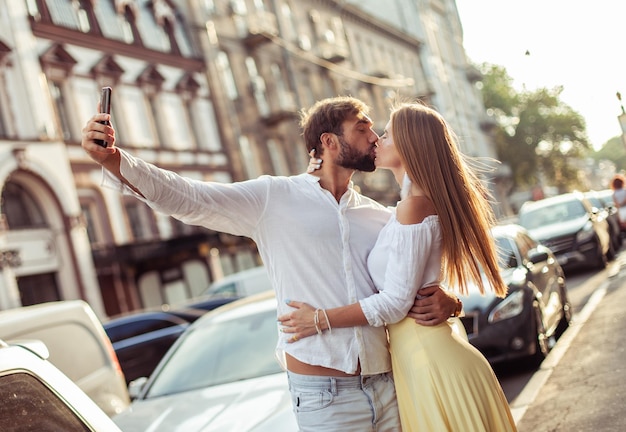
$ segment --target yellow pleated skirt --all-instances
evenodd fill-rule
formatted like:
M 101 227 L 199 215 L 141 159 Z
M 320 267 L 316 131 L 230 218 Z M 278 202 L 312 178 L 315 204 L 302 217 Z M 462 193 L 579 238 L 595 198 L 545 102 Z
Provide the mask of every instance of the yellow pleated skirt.
M 507 401 L 499 382 L 486 358 L 474 347 L 462 337 L 454 332 L 450 323 L 446 322 L 434 327 L 418 326 L 413 319 L 407 318 L 400 322 L 388 326 L 393 370 L 399 408 L 403 432 L 499 432 L 516 431 L 515 424 Z

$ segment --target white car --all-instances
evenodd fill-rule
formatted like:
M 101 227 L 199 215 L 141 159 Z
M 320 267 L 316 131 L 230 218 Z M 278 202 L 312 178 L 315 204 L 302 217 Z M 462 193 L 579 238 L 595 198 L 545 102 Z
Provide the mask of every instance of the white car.
M 7 343 L 0 339 L 0 402 L 0 431 L 70 431 L 121 432 L 109 417 L 74 383 L 51 363 L 47 361 L 48 351 L 44 343 L 40 341 L 26 341 Z
M 227 296 L 244 297 L 264 292 L 273 289 L 268 276 L 265 266 L 259 266 L 225 276 L 225 277 L 216 281 L 207 288 L 203 295 L 214 295 Z
M 130 384 L 131 396 L 136 396 L 130 407 L 112 419 L 125 432 L 141 431 L 162 432 L 206 432 L 210 431 L 257 432 L 292 432 L 298 430 L 292 407 L 286 374 L 275 357 L 278 332 L 275 292 L 271 291 L 231 303 L 201 317 L 188 328 L 167 353 L 149 379 L 140 379 Z

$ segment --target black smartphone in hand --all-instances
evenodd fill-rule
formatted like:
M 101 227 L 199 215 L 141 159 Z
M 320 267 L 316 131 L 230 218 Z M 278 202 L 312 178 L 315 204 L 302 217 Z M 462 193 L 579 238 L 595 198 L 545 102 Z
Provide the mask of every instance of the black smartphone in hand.
M 112 87 L 103 87 L 101 91 L 100 108 L 100 112 L 110 114 L 111 104 L 111 99 Z M 104 140 L 96 139 L 95 143 L 103 147 L 107 147 L 108 143 Z M 103 124 L 109 125 L 111 123 L 108 121 L 99 122 Z

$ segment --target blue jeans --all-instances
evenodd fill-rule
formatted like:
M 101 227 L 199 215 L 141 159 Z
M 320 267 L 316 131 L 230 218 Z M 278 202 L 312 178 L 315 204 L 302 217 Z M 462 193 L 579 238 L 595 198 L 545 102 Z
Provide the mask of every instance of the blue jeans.
M 393 379 L 391 373 L 369 376 L 341 377 L 335 377 L 300 375 L 288 372 L 289 385 L 293 406 L 300 432 L 346 432 L 350 431 L 359 432 L 397 432 L 401 430 L 398 410 Z

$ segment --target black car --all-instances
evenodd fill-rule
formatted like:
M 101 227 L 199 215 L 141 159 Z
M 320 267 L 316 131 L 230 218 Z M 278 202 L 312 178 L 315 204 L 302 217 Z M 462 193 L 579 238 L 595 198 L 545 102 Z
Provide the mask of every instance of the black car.
M 605 268 L 608 260 L 615 258 L 616 251 L 611 241 L 610 230 L 605 211 L 595 208 L 582 193 L 574 192 L 538 200 L 525 202 L 519 210 L 519 224 L 526 228 L 531 236 L 551 250 L 557 258 L 562 267 L 566 270 L 583 267 Z
M 173 305 L 166 304 L 162 306 L 162 310 L 145 310 L 133 312 L 129 314 L 112 319 L 102 324 L 111 341 L 126 380 L 127 384 L 140 377 L 148 377 L 167 351 L 189 325 L 207 312 L 238 299 L 238 297 L 205 296 L 192 299 L 186 302 Z
M 506 298 L 499 298 L 488 291 L 482 296 L 476 287 L 471 288 L 469 296 L 461 296 L 464 306 L 465 315 L 461 318 L 470 342 L 493 364 L 514 359 L 525 358 L 537 365 L 547 355 L 557 339 L 569 325 L 572 313 L 567 293 L 564 273 L 555 256 L 549 249 L 531 238 L 526 230 L 518 225 L 511 224 L 494 227 L 492 233 L 499 251 L 501 263 L 501 274 L 508 287 L 508 292 Z
M 127 384 L 138 378 L 150 375 L 162 357 L 188 326 L 191 322 L 166 312 L 152 311 L 138 312 L 112 319 L 102 324 L 110 339 L 125 377 Z

